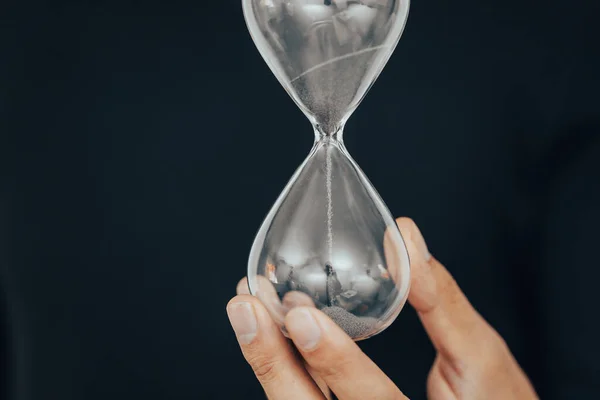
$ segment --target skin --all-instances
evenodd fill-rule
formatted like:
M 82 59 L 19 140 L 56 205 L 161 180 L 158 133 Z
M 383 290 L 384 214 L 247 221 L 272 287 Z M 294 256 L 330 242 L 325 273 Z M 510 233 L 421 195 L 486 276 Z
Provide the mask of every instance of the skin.
M 248 294 L 247 284 L 244 279 L 237 286 L 238 295 L 228 303 L 227 312 L 244 356 L 270 400 L 314 400 L 331 399 L 331 391 L 341 400 L 399 400 L 408 398 L 346 334 L 326 316 L 315 308 L 299 306 L 289 311 L 284 322 L 292 340 L 286 339 L 259 300 Z M 532 386 L 501 337 L 475 310 L 445 267 L 431 255 L 417 226 L 409 218 L 399 218 L 397 222 L 409 251 L 412 270 L 412 278 L 409 302 L 416 310 L 425 329 L 437 352 L 427 382 L 428 398 L 433 400 L 472 399 L 528 399 L 539 399 Z

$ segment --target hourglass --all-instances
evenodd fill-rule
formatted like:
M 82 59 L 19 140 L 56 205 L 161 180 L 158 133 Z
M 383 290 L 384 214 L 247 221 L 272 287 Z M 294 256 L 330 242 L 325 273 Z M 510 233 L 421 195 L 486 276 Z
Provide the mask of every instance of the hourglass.
M 363 340 L 381 332 L 395 320 L 407 299 L 410 283 L 409 255 L 394 219 L 376 191 L 344 146 L 343 131 L 345 123 L 361 101 L 382 70 L 397 44 L 405 25 L 409 6 L 408 0 L 242 0 L 244 15 L 250 33 L 260 53 L 280 83 L 313 125 L 315 142 L 308 156 L 296 171 L 264 220 L 253 243 L 248 264 L 248 283 L 250 292 L 259 298 L 286 335 L 283 323 L 285 315 L 291 308 L 299 306 L 315 307 L 324 312 L 355 340 Z

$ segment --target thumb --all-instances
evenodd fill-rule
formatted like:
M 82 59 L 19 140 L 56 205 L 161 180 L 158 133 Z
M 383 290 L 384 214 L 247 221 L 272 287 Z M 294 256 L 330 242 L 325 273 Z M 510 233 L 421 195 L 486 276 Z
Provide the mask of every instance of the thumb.
M 477 355 L 485 347 L 489 346 L 491 341 L 502 342 L 501 338 L 472 306 L 448 270 L 438 261 L 430 255 L 428 248 L 417 225 L 410 218 L 399 218 L 397 222 L 409 251 L 411 262 L 411 272 L 412 276 L 411 289 L 408 300 L 416 310 L 436 350 L 446 356 L 451 360 L 463 359 L 470 354 Z

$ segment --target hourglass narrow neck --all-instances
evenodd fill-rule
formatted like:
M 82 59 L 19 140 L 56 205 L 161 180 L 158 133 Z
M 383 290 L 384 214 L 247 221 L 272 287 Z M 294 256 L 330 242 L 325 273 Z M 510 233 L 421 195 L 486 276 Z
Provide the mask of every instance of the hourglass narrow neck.
M 327 133 L 321 129 L 319 125 L 314 125 L 315 142 L 336 142 L 343 145 L 343 133 L 344 125 L 342 125 L 336 129 L 333 133 Z

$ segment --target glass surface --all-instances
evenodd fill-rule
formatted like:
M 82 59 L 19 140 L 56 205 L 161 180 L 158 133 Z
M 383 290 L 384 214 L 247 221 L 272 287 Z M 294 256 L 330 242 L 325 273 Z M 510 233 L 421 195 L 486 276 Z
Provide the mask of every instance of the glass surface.
M 242 0 L 245 19 L 256 46 L 276 77 L 314 126 L 315 143 L 307 158 L 293 176 L 265 219 L 252 246 L 248 267 L 249 292 L 261 299 L 275 320 L 282 326 L 285 315 L 291 308 L 299 305 L 315 307 L 326 313 L 355 340 L 365 339 L 379 333 L 394 321 L 406 301 L 410 284 L 410 270 L 407 250 L 393 218 L 374 188 L 348 153 L 343 144 L 343 126 L 378 76 L 394 49 L 403 30 L 408 12 L 408 1 L 380 0 L 351 1 L 347 0 Z

